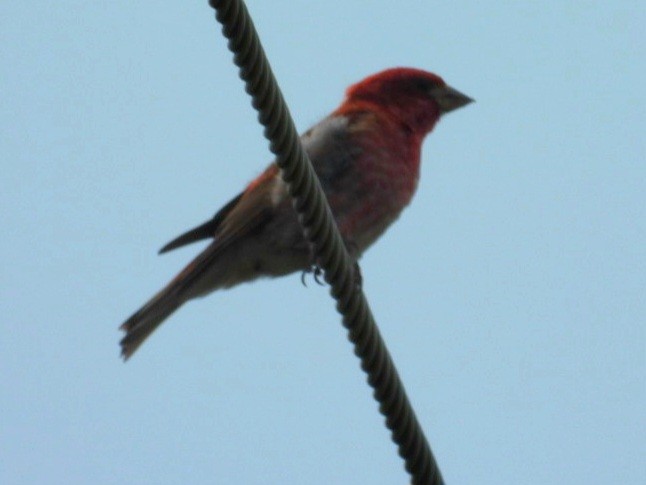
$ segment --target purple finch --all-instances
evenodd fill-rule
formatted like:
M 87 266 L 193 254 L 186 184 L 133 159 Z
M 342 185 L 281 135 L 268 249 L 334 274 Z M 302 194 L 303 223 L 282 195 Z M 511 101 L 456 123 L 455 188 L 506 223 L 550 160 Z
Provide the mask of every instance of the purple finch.
M 372 75 L 347 89 L 345 99 L 337 109 L 302 135 L 301 140 L 319 178 L 346 246 L 355 261 L 394 222 L 413 197 L 418 182 L 422 141 L 444 114 L 474 101 L 449 86 L 437 75 L 413 68 L 394 68 Z M 274 277 L 307 270 L 315 263 L 309 244 L 305 240 L 289 195 L 276 165 L 272 164 L 208 221 L 173 240 L 161 249 L 161 253 L 204 239 L 212 239 L 211 243 L 167 285 L 120 327 L 126 334 L 121 341 L 122 355 L 127 360 L 151 333 L 172 313 L 188 300 L 264 276 Z

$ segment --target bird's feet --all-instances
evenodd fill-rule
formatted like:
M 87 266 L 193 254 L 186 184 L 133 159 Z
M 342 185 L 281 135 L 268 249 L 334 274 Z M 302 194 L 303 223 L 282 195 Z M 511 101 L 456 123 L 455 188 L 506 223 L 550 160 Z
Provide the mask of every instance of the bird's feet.
M 301 272 L 301 281 L 303 286 L 307 287 L 307 283 L 306 276 L 311 273 L 316 283 L 322 286 L 326 285 L 323 276 L 324 272 L 322 268 L 315 264 L 312 264 L 311 266 Z M 362 284 L 363 282 L 361 270 L 358 262 L 355 262 L 353 266 L 353 274 L 354 284 L 358 289 L 362 288 Z
M 316 283 L 322 286 L 326 284 L 322 277 L 325 272 L 316 264 L 311 264 L 308 268 L 302 271 L 301 277 L 301 281 L 303 286 L 307 286 L 306 281 L 306 274 L 312 273 L 314 279 Z

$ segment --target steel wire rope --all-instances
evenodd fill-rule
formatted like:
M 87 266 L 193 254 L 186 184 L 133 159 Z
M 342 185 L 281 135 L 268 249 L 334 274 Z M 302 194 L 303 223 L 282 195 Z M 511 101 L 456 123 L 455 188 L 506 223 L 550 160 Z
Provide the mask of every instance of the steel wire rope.
M 312 245 L 318 266 L 324 271 L 324 279 L 331 287 L 330 292 L 337 302 L 337 309 L 343 318 L 343 325 L 348 329 L 348 338 L 354 345 L 354 352 L 358 356 L 382 413 L 407 470 L 415 485 L 444 485 L 442 477 L 427 440 L 413 410 L 397 371 L 378 329 L 365 296 L 358 283 L 360 279 L 358 267 L 349 256 L 335 222 L 317 176 L 302 146 L 296 129 L 245 4 L 242 0 L 209 0 L 209 5 L 215 9 L 217 21 L 222 24 L 222 33 L 228 40 L 228 46 L 234 55 L 234 62 L 239 68 L 239 74 L 246 86 L 246 91 L 252 98 L 252 105 L 258 112 L 258 118 L 270 143 L 270 150 L 275 156 L 299 217 L 305 236 Z

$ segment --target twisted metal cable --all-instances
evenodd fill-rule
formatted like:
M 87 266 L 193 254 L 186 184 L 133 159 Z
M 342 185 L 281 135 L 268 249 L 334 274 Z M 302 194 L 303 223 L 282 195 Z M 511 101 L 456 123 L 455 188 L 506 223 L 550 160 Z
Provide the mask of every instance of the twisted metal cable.
M 284 180 L 287 184 L 307 240 L 312 244 L 318 265 L 324 272 L 324 278 L 331 287 L 330 292 L 337 302 L 336 308 L 343 317 L 343 325 L 347 328 L 349 340 L 355 345 L 354 353 L 361 359 L 361 367 L 367 374 L 381 413 L 386 417 L 386 424 L 412 478 L 412 483 L 418 485 L 443 485 L 443 479 L 390 356 L 374 320 L 367 301 L 358 283 L 360 279 L 358 268 L 347 252 L 318 179 L 302 146 L 293 121 L 265 54 L 250 16 L 242 0 L 209 0 L 210 6 L 216 10 L 216 18 L 222 25 L 223 35 L 229 40 L 228 47 L 234 54 L 234 62 L 239 68 L 240 77 L 245 81 L 246 91 L 252 98 L 252 105 L 259 113 L 258 117 Z

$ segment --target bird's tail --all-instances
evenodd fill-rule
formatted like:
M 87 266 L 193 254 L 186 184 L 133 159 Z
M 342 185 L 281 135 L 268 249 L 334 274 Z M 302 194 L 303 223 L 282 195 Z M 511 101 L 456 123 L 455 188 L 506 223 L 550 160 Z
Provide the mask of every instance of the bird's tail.
M 204 295 L 218 289 L 230 287 L 258 276 L 258 269 L 244 257 L 249 253 L 245 246 L 248 235 L 267 222 L 268 210 L 262 200 L 256 203 L 256 196 L 252 195 L 242 208 L 247 211 L 227 226 L 214 241 L 181 271 L 175 278 L 140 309 L 121 325 L 120 329 L 127 332 L 120 343 L 122 356 L 126 361 L 160 324 L 184 303 L 192 298 Z M 223 219 L 241 200 L 241 195 L 232 200 L 209 222 L 191 230 L 167 244 L 161 251 L 162 252 L 205 238 L 209 232 L 215 233 Z M 252 209 L 246 209 L 250 204 Z
M 162 322 L 181 306 L 187 300 L 175 293 L 172 283 L 162 290 L 152 298 L 148 302 L 121 325 L 120 329 L 127 332 L 120 342 L 121 348 L 121 354 L 124 360 L 128 360 L 138 348 Z
M 232 270 L 236 269 L 235 260 L 228 258 L 223 259 L 222 251 L 227 246 L 219 242 L 210 245 L 192 261 L 163 288 L 141 308 L 123 323 L 119 328 L 126 333 L 120 343 L 122 356 L 126 361 L 161 323 L 188 300 L 226 286 L 230 286 L 240 281 L 231 277 Z

